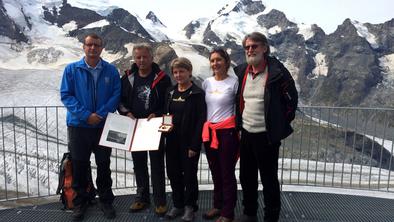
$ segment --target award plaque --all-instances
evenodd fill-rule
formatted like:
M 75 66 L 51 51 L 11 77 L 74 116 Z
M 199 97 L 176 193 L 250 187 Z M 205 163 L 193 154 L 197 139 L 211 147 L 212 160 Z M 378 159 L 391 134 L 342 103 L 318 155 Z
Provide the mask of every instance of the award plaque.
M 169 132 L 171 131 L 173 127 L 172 120 L 173 116 L 171 115 L 163 115 L 163 120 L 162 124 L 159 128 L 159 131 L 162 132 Z

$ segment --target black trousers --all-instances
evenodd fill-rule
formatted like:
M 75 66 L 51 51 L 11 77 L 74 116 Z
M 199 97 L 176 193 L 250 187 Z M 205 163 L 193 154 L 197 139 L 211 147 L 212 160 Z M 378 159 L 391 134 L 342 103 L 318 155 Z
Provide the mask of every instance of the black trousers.
M 154 204 L 157 206 L 166 205 L 165 182 L 164 157 L 164 141 L 162 138 L 159 146 L 159 150 L 155 151 L 149 151 L 150 162 L 151 170 L 151 179 L 153 188 L 153 192 Z M 136 179 L 137 187 L 137 195 L 136 200 L 148 203 L 150 202 L 150 198 L 149 189 L 150 185 L 149 181 L 148 162 L 148 151 L 139 151 L 137 152 L 132 152 L 132 156 L 134 167 L 134 171 Z
M 251 133 L 243 129 L 241 136 L 240 159 L 240 178 L 243 194 L 243 198 L 244 214 L 251 216 L 255 216 L 257 214 L 258 204 L 258 172 L 260 172 L 261 181 L 263 186 L 265 221 L 278 221 L 281 204 L 280 199 L 280 189 L 277 172 L 278 168 L 279 148 L 281 143 L 279 142 L 273 144 L 268 141 L 267 132 L 257 133 Z
M 68 146 L 72 157 L 73 171 L 73 179 L 72 186 L 77 194 L 73 201 L 74 205 L 78 206 L 88 200 L 89 196 L 86 190 L 88 183 L 88 168 L 90 164 L 90 158 L 92 151 L 95 155 L 95 160 L 97 167 L 97 174 L 96 183 L 100 201 L 104 203 L 113 203 L 114 197 L 112 190 L 112 182 L 110 166 L 110 162 L 111 148 L 100 146 L 98 145 L 102 130 L 101 128 L 88 128 L 68 127 L 68 139 L 69 141 Z
M 235 167 L 238 160 L 239 150 L 239 144 L 238 133 L 234 128 L 229 129 L 223 129 L 217 130 L 217 136 L 219 143 L 218 149 L 214 149 L 210 147 L 210 141 L 205 143 L 205 150 L 214 185 L 213 207 L 217 209 L 221 209 L 221 216 L 232 219 L 234 218 L 234 208 L 236 207 L 237 195 L 237 183 L 235 173 Z
M 182 139 L 178 137 L 174 134 L 167 137 L 166 144 L 166 159 L 167 175 L 169 179 L 172 190 L 172 197 L 174 206 L 178 208 L 182 208 L 185 206 L 190 206 L 197 210 L 198 208 L 197 202 L 198 198 L 198 180 L 197 176 L 198 164 L 200 153 L 198 153 L 192 157 L 188 157 L 188 148 L 181 143 Z

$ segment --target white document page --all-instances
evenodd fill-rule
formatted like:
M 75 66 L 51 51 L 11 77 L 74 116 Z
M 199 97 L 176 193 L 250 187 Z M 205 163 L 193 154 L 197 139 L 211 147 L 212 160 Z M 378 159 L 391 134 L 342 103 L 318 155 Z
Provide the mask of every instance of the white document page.
M 158 150 L 161 136 L 161 132 L 158 131 L 159 127 L 161 126 L 163 122 L 163 118 L 161 117 L 156 117 L 149 120 L 145 119 L 138 119 L 134 137 L 132 144 L 131 150 L 132 152 L 137 151 L 139 151 Z

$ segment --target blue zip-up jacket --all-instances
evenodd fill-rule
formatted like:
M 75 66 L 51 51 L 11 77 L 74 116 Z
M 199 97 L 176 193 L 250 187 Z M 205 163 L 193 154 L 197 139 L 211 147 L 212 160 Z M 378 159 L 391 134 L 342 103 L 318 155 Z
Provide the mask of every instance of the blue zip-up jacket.
M 115 66 L 103 60 L 102 60 L 102 68 L 97 80 L 97 84 L 95 85 L 94 80 L 83 58 L 81 60 L 67 65 L 64 71 L 61 84 L 60 91 L 61 100 L 67 109 L 67 126 L 91 128 L 102 128 L 104 125 L 104 119 L 100 124 L 94 125 L 89 125 L 87 122 L 88 117 L 94 112 L 105 119 L 109 112 L 114 112 L 118 106 L 120 98 L 121 87 L 120 80 L 120 76 Z

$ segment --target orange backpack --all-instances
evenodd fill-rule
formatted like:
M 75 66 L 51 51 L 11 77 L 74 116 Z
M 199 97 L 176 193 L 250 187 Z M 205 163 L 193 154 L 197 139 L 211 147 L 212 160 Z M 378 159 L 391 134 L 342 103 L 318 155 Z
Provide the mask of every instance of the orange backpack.
M 76 192 L 73 190 L 72 185 L 73 176 L 72 173 L 73 171 L 72 166 L 71 155 L 69 152 L 65 153 L 64 152 L 59 169 L 59 182 L 56 194 L 60 194 L 60 201 L 63 203 L 64 209 L 73 209 L 74 206 L 72 202 L 76 195 Z M 96 192 L 96 190 L 94 186 L 91 174 L 91 169 L 89 165 L 88 172 L 88 184 L 87 191 L 89 194 L 89 201 L 92 202 L 95 200 Z

